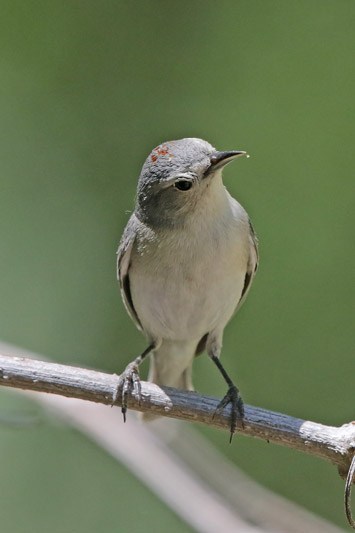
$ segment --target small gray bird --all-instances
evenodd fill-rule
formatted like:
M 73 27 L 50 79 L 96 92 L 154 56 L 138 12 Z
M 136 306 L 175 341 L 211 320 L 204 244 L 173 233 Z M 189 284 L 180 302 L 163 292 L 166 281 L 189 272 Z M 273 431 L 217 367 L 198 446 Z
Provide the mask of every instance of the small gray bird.
M 247 152 L 239 151 L 217 151 L 206 141 L 196 138 L 187 138 L 166 142 L 155 148 L 145 161 L 138 183 L 136 206 L 123 234 L 118 251 L 117 271 L 123 300 L 130 317 L 147 338 L 149 345 L 143 353 L 128 365 L 120 377 L 115 397 L 122 394 L 122 412 L 125 420 L 127 408 L 127 396 L 131 388 L 141 398 L 138 366 L 149 354 L 151 359 L 148 379 L 157 384 L 193 391 L 191 376 L 194 357 L 206 350 L 227 383 L 229 390 L 218 406 L 219 410 L 231 403 L 231 439 L 236 428 L 237 419 L 244 416 L 243 403 L 238 390 L 220 363 L 223 331 L 233 314 L 244 302 L 257 268 L 258 259 L 257 240 L 247 213 L 244 209 L 228 192 L 222 183 L 222 170 L 224 166 Z

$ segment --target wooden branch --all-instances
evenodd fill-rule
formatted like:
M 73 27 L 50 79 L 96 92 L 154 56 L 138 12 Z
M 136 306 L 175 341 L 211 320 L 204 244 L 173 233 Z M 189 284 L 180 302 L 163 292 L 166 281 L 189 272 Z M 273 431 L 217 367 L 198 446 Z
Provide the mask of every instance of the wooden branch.
M 346 478 L 355 449 L 355 422 L 338 427 L 332 427 L 245 405 L 245 413 L 244 428 L 239 427 L 237 431 L 244 435 L 261 439 L 296 449 L 325 459 L 336 465 L 341 476 Z M 113 393 L 118 381 L 118 376 L 85 369 L 13 356 L 0 355 L 0 385 L 10 387 L 49 393 L 111 405 Z M 128 402 L 129 408 L 140 411 L 153 411 L 158 415 L 170 417 L 192 422 L 197 422 L 229 431 L 230 427 L 230 407 L 225 408 L 223 412 L 213 417 L 219 400 L 212 397 L 166 387 L 160 387 L 152 383 L 142 382 L 142 405 L 131 395 Z M 115 403 L 121 405 L 119 399 Z

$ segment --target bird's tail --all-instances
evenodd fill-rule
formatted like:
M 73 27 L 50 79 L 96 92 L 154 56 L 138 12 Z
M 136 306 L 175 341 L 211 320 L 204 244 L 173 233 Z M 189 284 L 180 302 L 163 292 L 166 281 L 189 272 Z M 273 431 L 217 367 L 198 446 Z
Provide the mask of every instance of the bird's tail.
M 148 381 L 161 385 L 186 390 L 194 390 L 192 382 L 192 365 L 196 350 L 198 341 L 185 341 L 181 342 L 175 341 L 168 341 L 164 340 L 157 351 L 153 352 L 150 356 L 150 365 L 148 377 Z M 145 421 L 156 419 L 158 415 L 148 412 L 142 413 L 142 419 Z

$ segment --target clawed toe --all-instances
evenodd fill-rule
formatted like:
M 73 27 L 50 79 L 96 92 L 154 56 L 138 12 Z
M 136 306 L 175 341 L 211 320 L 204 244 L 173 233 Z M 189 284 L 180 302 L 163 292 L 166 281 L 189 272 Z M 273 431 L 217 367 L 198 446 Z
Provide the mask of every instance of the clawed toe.
M 244 414 L 244 408 L 243 401 L 236 386 L 232 385 L 228 390 L 227 393 L 218 405 L 215 412 L 213 416 L 220 413 L 228 404 L 231 404 L 231 415 L 230 438 L 230 442 L 232 441 L 233 435 L 236 429 L 238 418 L 240 421 L 243 428 L 245 423 L 243 422 Z
M 127 402 L 128 397 L 131 392 L 138 400 L 139 404 L 142 398 L 141 391 L 141 386 L 138 368 L 138 366 L 135 362 L 128 364 L 124 371 L 119 377 L 117 386 L 114 391 L 113 396 L 113 404 L 116 400 L 120 393 L 121 397 L 121 411 L 123 416 L 124 422 L 126 422 Z

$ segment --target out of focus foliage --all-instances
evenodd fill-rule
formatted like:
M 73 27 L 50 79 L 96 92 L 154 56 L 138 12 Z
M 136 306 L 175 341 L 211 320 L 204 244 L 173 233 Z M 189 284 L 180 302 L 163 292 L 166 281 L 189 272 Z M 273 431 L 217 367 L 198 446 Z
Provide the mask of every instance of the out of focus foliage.
M 246 402 L 329 424 L 341 424 L 353 419 L 355 261 L 354 156 L 355 110 L 355 3 L 344 0 L 283 2 L 278 0 L 131 2 L 115 1 L 23 2 L 4 0 L 0 22 L 0 105 L 1 127 L 0 188 L 0 338 L 44 354 L 57 361 L 118 372 L 144 348 L 144 340 L 131 323 L 121 303 L 115 276 L 115 250 L 133 205 L 137 178 L 147 153 L 161 141 L 188 136 L 203 137 L 221 150 L 246 149 L 253 157 L 239 161 L 225 171 L 225 184 L 249 211 L 260 240 L 260 269 L 245 306 L 226 329 L 223 362 L 238 384 Z M 3 531 L 14 533 L 70 531 L 92 533 L 104 527 L 109 531 L 188 531 L 187 527 L 125 470 L 75 432 L 48 422 L 38 427 L 16 430 L 0 426 L 1 481 L 1 519 Z M 242 468 L 264 484 L 343 526 L 341 482 L 333 468 L 319 460 L 249 439 L 236 438 L 230 447 L 226 434 L 206 428 L 202 432 Z M 195 385 L 199 391 L 221 396 L 226 392 L 224 383 L 206 356 L 195 362 Z M 1 412 L 13 409 L 13 396 L 1 391 Z

